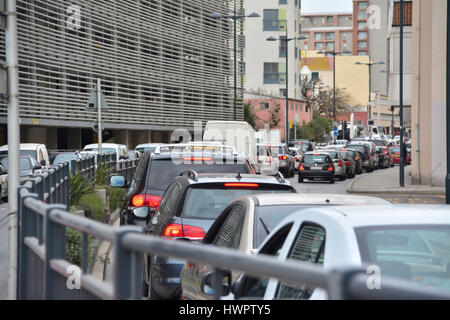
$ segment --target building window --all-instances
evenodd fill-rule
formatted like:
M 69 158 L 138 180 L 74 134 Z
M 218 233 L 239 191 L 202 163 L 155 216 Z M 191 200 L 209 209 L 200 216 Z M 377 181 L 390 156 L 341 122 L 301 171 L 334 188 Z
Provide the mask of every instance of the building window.
M 327 32 L 325 35 L 325 39 L 328 40 L 334 41 L 335 39 L 335 33 L 333 32 Z
M 264 15 L 263 20 L 263 30 L 266 31 L 281 31 L 286 30 L 286 20 L 279 20 L 279 13 L 277 9 L 264 9 L 263 14 Z
M 363 120 L 356 120 L 356 124 L 359 125 L 363 125 Z
M 323 41 L 324 39 L 324 33 L 315 33 L 314 36 L 314 40 L 317 41 Z
M 367 49 L 367 42 L 365 41 L 358 41 L 357 45 L 358 49 Z
M 324 43 L 318 42 L 317 41 L 314 45 L 314 49 L 317 50 L 323 50 L 324 48 Z
M 360 13 L 359 11 L 357 15 L 358 19 L 359 20 L 365 20 L 367 19 L 366 14 L 366 12 L 364 11 L 360 11 Z
M 328 16 L 327 19 L 327 23 L 329 24 L 333 24 L 333 16 Z
M 367 9 L 367 2 L 359 2 L 358 4 L 358 8 L 359 10 L 363 10 Z
M 279 90 L 280 94 L 280 96 L 285 97 L 286 97 L 286 89 L 284 88 Z
M 297 112 L 299 109 L 298 107 L 299 107 L 297 103 L 295 106 Z
M 279 41 L 280 44 L 279 49 L 279 57 L 286 57 L 286 47 L 287 49 L 286 45 L 286 41 Z M 280 39 L 286 39 L 286 36 L 281 36 Z
M 412 16 L 413 2 L 411 1 L 405 1 L 404 4 L 404 14 L 403 25 L 406 26 L 412 26 Z M 400 26 L 400 2 L 394 2 L 393 26 L 396 27 Z
M 286 5 L 287 4 L 287 0 L 279 0 L 279 4 L 282 5 Z
M 292 103 L 290 104 L 291 110 L 294 110 L 294 104 Z
M 367 22 L 358 22 L 358 30 L 363 30 L 367 29 Z
M 358 32 L 358 40 L 362 40 L 367 39 L 367 32 L 363 31 L 362 32 Z
M 260 110 L 269 110 L 270 107 L 268 102 L 261 102 L 260 105 Z
M 326 45 L 326 50 L 330 51 L 334 51 L 335 49 L 335 43 L 333 42 L 327 42 Z
M 358 56 L 366 56 L 367 54 L 367 52 L 365 51 L 358 51 Z
M 319 73 L 317 72 L 312 72 L 312 81 L 318 81 L 319 79 Z

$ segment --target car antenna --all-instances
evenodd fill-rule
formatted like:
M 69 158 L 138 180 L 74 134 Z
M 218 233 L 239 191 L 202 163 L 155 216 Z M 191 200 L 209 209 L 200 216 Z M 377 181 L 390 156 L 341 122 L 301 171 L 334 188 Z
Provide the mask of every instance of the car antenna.
M 239 172 L 236 178 L 239 180 L 243 179 L 242 178 L 241 173 Z

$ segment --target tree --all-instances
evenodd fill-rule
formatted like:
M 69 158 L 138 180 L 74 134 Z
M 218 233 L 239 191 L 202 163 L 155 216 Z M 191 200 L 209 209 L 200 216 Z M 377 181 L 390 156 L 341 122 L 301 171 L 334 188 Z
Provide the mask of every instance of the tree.
M 333 118 L 334 112 L 333 96 L 334 96 L 333 88 L 331 88 L 320 90 L 318 94 L 314 92 L 316 88 L 315 86 L 317 82 L 321 82 L 320 81 L 314 82 L 303 83 L 302 88 L 302 93 L 306 100 L 306 105 L 308 109 L 312 108 L 314 113 L 326 118 Z M 350 112 L 353 99 L 350 94 L 341 89 L 337 88 L 336 91 L 336 114 Z
M 302 139 L 306 139 L 317 142 L 324 142 L 324 136 L 332 130 L 332 120 L 320 116 L 316 114 L 313 120 L 307 124 L 303 124 L 302 126 L 295 125 L 297 128 L 297 138 Z M 291 136 L 294 137 L 294 127 L 291 130 Z
M 244 106 L 244 121 L 248 122 L 253 128 L 256 128 L 256 120 L 255 115 L 253 111 L 250 103 L 245 103 Z

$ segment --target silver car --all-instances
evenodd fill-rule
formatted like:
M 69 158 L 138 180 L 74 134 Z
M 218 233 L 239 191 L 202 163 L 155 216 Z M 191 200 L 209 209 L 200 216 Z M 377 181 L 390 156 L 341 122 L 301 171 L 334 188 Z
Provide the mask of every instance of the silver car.
M 203 240 L 203 244 L 214 245 L 225 248 L 231 248 L 247 254 L 255 254 L 260 246 L 271 232 L 277 227 L 278 223 L 291 214 L 299 210 L 307 208 L 315 208 L 323 206 L 366 205 L 390 205 L 387 201 L 378 198 L 358 196 L 342 195 L 310 194 L 278 194 L 274 195 L 264 194 L 240 197 L 232 202 L 221 214 L 210 228 Z M 181 272 L 182 299 L 212 299 L 211 291 L 205 290 L 203 278 L 208 277 L 213 270 L 209 266 L 191 263 L 187 262 Z M 223 227 L 236 222 L 240 227 L 238 232 L 229 233 L 229 228 Z M 241 272 L 232 272 L 231 277 L 233 282 L 240 276 Z M 236 221 L 234 216 L 238 212 L 243 222 Z
M 336 149 L 324 149 L 326 150 L 321 150 L 330 154 L 331 158 L 332 158 L 335 170 L 335 175 L 337 179 L 338 177 L 340 181 L 346 180 L 346 167 L 345 162 L 340 152 Z

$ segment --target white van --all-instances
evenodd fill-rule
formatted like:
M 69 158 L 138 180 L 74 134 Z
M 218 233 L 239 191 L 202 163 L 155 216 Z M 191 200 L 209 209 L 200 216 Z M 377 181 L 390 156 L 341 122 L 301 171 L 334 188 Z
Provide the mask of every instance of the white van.
M 109 143 L 102 143 L 102 152 L 103 154 L 112 153 L 116 153 L 117 157 L 117 160 L 121 160 L 126 159 L 128 158 L 128 154 L 127 156 L 128 151 L 127 147 L 125 145 Z M 84 147 L 82 152 L 80 153 L 83 155 L 87 155 L 98 154 L 98 144 L 89 144 Z
M 44 169 L 49 168 L 51 164 L 46 146 L 47 145 L 41 144 L 28 143 L 20 144 L 20 156 L 30 156 L 36 160 Z M 0 158 L 8 157 L 8 145 L 4 145 L 0 147 Z
M 208 121 L 206 125 L 203 137 L 203 142 L 216 141 L 229 146 L 233 146 L 237 151 L 239 153 L 245 154 L 254 167 L 256 172 L 260 172 L 259 167 L 256 142 L 255 131 L 246 121 Z

